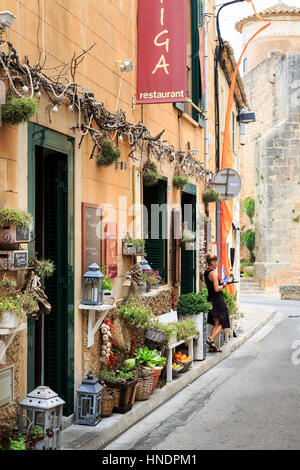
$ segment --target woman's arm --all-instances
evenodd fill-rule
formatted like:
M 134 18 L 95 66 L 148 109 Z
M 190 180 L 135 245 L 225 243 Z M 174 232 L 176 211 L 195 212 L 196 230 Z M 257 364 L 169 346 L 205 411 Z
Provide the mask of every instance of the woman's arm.
M 209 275 L 210 280 L 214 283 L 213 284 L 215 292 L 223 291 L 222 290 L 226 285 L 224 282 L 220 287 L 218 281 L 218 276 L 216 271 L 212 271 Z

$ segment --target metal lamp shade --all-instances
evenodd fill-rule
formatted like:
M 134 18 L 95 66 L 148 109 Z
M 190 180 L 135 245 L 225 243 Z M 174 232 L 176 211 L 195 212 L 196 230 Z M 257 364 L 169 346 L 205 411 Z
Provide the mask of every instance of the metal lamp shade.
M 144 271 L 152 271 L 152 269 L 148 262 L 144 257 L 140 262 L 141 263 L 139 263 L 143 270 Z
M 86 380 L 83 380 L 82 385 L 77 389 L 76 394 L 76 405 L 75 420 L 75 424 L 94 426 L 100 422 L 101 418 L 101 409 L 102 391 L 103 387 L 93 375 L 91 370 L 88 375 Z
M 32 422 L 33 426 L 40 426 L 46 435 L 47 430 L 51 429 L 53 435 L 52 437 L 46 436 L 40 445 L 44 450 L 53 449 L 60 449 L 62 422 L 63 406 L 65 403 L 59 396 L 48 387 L 44 386 L 40 386 L 27 395 L 25 399 L 20 402 L 19 431 L 25 433 L 27 429 L 29 421 Z
M 83 276 L 83 297 L 82 304 L 87 305 L 99 305 L 103 304 L 103 283 L 104 275 L 100 272 L 99 267 L 96 263 L 91 264 L 88 271 Z

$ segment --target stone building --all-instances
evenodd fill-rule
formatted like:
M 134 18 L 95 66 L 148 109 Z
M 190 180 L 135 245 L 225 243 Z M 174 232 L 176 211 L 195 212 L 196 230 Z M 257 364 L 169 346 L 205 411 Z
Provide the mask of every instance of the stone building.
M 246 126 L 246 133 L 241 150 L 241 173 L 243 180 L 241 199 L 248 197 L 255 197 L 256 247 L 255 278 L 267 291 L 277 291 L 281 284 L 300 282 L 300 178 L 299 142 L 300 104 L 299 98 L 300 86 L 300 8 L 286 5 L 281 2 L 261 12 L 266 19 L 271 21 L 271 26 L 251 42 L 245 54 L 243 65 L 243 78 L 250 109 L 256 113 L 256 122 Z M 236 23 L 236 29 L 243 34 L 244 44 L 253 33 L 259 29 L 261 22 L 253 15 Z M 241 226 L 248 223 L 245 217 L 241 219 Z

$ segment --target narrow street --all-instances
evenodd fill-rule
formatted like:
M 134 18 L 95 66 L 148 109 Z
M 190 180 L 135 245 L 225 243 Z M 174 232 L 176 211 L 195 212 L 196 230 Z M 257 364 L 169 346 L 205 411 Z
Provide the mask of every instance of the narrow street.
M 240 300 L 245 304 L 275 306 L 277 310 L 277 316 L 228 358 L 206 373 L 184 390 L 109 445 L 105 450 L 207 450 L 214 449 L 223 450 L 228 449 L 243 450 L 300 449 L 300 404 L 299 399 L 300 377 L 300 302 L 288 301 L 280 301 L 277 297 L 261 296 L 259 297 L 245 297 Z

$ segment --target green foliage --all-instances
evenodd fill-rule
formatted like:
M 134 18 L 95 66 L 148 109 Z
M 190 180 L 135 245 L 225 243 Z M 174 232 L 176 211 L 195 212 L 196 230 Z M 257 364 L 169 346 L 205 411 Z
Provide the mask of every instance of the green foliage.
M 25 438 L 21 435 L 18 435 L 20 436 L 16 439 L 10 439 L 10 445 L 8 449 L 6 450 L 26 450 L 25 442 Z
M 22 98 L 12 97 L 6 104 L 2 105 L 2 121 L 8 124 L 16 125 L 20 124 L 24 122 L 28 122 L 32 117 L 36 115 L 38 108 L 38 104 L 34 98 Z
M 198 336 L 198 332 L 196 326 L 194 322 L 188 319 L 185 320 L 177 322 L 177 339 L 178 341 L 183 340 L 185 341 L 192 336 Z
M 217 202 L 221 201 L 220 200 L 220 193 L 218 192 L 213 188 L 203 191 L 205 192 L 202 194 L 202 198 L 204 203 Z
M 49 260 L 38 260 L 36 263 L 35 271 L 37 275 L 41 278 L 50 278 L 53 274 L 55 270 L 55 266 L 53 261 Z
M 125 243 L 129 243 L 133 245 L 136 250 L 136 252 L 144 256 L 145 252 L 145 240 L 142 239 L 138 239 L 130 238 L 125 240 L 124 239 Z
M 222 295 L 223 293 L 225 303 L 228 309 L 228 312 L 230 316 L 236 316 L 238 312 L 236 303 L 235 298 L 234 296 L 225 290 L 222 290 Z
M 113 287 L 112 284 L 111 279 L 107 274 L 107 266 L 105 265 L 101 267 L 100 266 L 100 270 L 104 276 L 103 281 L 103 289 L 106 290 L 111 291 Z
M 101 149 L 98 154 L 96 162 L 98 166 L 109 166 L 112 164 L 121 157 L 121 152 L 119 148 L 114 146 L 114 145 L 111 139 L 104 137 L 102 137 L 100 142 L 101 148 Z
M 242 212 L 246 213 L 251 223 L 253 223 L 253 219 L 255 212 L 255 200 L 252 198 L 248 197 L 243 201 L 241 203 L 241 208 Z
M 34 426 L 32 430 L 31 429 L 31 434 L 34 435 L 44 435 L 44 431 L 42 427 L 40 426 Z
M 126 370 L 130 370 L 134 368 L 136 364 L 136 362 L 134 358 L 130 358 L 132 359 L 126 359 L 123 364 L 123 366 Z
M 130 297 L 123 305 L 118 308 L 118 312 L 121 317 L 126 320 L 131 324 L 138 327 L 145 329 L 152 325 L 152 323 L 155 317 L 149 308 L 145 306 L 143 302 L 136 298 Z
M 28 229 L 33 222 L 33 220 L 32 216 L 24 211 L 14 208 L 3 208 L 5 209 L 0 209 L 0 227 L 2 227 L 8 225 L 13 224 L 19 227 L 19 228 Z
M 183 175 L 179 173 L 177 173 L 174 175 L 173 182 L 173 186 L 178 189 L 182 190 L 183 189 L 185 185 L 189 183 L 189 179 L 187 175 Z
M 143 182 L 145 186 L 152 186 L 156 184 L 157 184 L 159 177 L 158 173 L 157 166 L 154 162 L 152 162 L 147 165 L 145 165 L 143 172 Z
M 243 233 L 241 233 L 241 245 L 246 247 L 248 250 L 250 254 L 250 261 L 253 263 L 255 260 L 254 250 L 255 248 L 255 232 L 250 229 Z
M 116 382 L 117 380 L 115 373 L 115 371 L 111 370 L 100 370 L 98 376 L 99 382 L 104 381 L 106 380 L 112 382 Z
M 159 321 L 155 321 L 153 326 L 156 328 L 165 332 L 167 336 L 168 340 L 170 340 L 174 334 L 177 334 L 177 322 L 171 322 L 166 324 L 164 323 L 160 323 Z
M 39 310 L 37 303 L 32 296 L 22 292 L 16 288 L 16 284 L 13 280 L 4 279 L 0 284 L 0 316 L 5 312 L 9 312 L 14 313 L 20 317 L 24 317 L 26 313 L 28 313 Z
M 140 364 L 143 365 L 150 367 L 154 367 L 163 366 L 166 364 L 166 358 L 162 357 L 158 354 L 157 350 L 149 350 L 148 347 L 144 347 L 139 349 L 135 351 L 135 357 L 139 358 Z
M 183 294 L 179 297 L 179 301 L 177 306 L 177 310 L 178 314 L 186 316 L 195 314 L 203 312 L 203 313 L 207 312 L 212 309 L 211 303 L 207 301 L 208 293 L 207 289 L 205 288 L 198 293 Z

